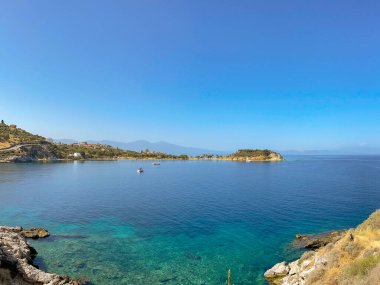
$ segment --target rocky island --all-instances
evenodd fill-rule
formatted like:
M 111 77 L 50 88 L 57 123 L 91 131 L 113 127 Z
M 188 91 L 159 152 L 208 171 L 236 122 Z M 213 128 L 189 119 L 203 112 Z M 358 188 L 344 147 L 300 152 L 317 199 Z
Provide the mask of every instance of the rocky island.
M 220 160 L 243 161 L 248 162 L 266 162 L 264 161 L 270 162 L 281 161 L 283 160 L 283 156 L 279 153 L 271 150 L 266 149 L 262 150 L 258 149 L 242 149 L 237 151 L 237 152 L 230 155 L 224 156 L 217 158 Z
M 67 276 L 63 276 L 55 274 L 47 273 L 39 269 L 33 264 L 33 260 L 37 254 L 37 252 L 34 248 L 30 246 L 26 239 L 27 237 L 32 238 L 41 238 L 49 236 L 49 234 L 46 230 L 39 228 L 34 228 L 25 230 L 21 227 L 8 227 L 0 226 L 0 284 L 5 285 L 77 285 L 86 284 L 86 281 L 74 280 Z
M 281 262 L 268 269 L 264 274 L 268 281 L 272 285 L 361 285 L 375 285 L 380 284 L 380 210 L 376 210 L 369 218 L 356 228 L 343 231 L 339 231 L 316 235 L 297 235 L 293 245 L 313 250 L 307 251 L 299 259 L 289 263 L 285 262 Z

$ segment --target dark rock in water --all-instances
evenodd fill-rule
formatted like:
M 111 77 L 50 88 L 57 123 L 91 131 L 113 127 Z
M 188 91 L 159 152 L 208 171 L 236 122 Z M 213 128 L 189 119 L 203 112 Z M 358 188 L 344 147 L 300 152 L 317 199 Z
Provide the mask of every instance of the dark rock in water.
M 166 283 L 170 281 L 173 281 L 177 279 L 177 276 L 173 276 L 175 277 L 169 277 L 160 279 L 159 281 L 162 283 Z
M 53 242 L 59 239 L 84 239 L 89 237 L 85 235 L 73 234 L 62 234 L 58 235 L 54 234 L 50 234 L 46 239 L 47 242 Z
M 62 234 L 60 235 L 52 235 L 52 237 L 57 238 L 61 238 L 76 239 L 83 239 L 89 237 L 85 235 L 73 234 Z
M 342 230 L 340 231 L 336 231 L 328 232 L 317 234 L 307 234 L 303 235 L 297 234 L 296 237 L 295 241 L 293 241 L 292 245 L 298 248 L 312 249 L 314 250 L 324 246 L 328 244 L 328 243 L 335 242 L 341 238 L 346 232 L 346 230 Z
M 30 253 L 32 260 L 36 257 L 38 253 L 36 249 L 32 247 L 30 247 Z
M 77 263 L 75 264 L 76 268 L 82 269 L 86 267 L 87 267 L 86 263 L 82 262 Z
M 202 259 L 201 256 L 200 256 L 196 254 L 191 252 L 187 252 L 186 254 L 185 252 L 185 256 L 189 259 L 194 260 L 200 260 Z
M 87 277 L 83 276 L 82 277 L 78 277 L 74 280 L 79 284 L 77 285 L 89 285 L 90 283 L 90 279 Z
M 29 228 L 31 229 L 26 229 L 21 231 L 20 234 L 27 238 L 30 238 L 35 239 L 48 237 L 50 235 L 48 231 L 46 229 L 40 228 Z
M 37 268 L 33 265 L 33 259 L 37 253 L 35 249 L 29 245 L 25 237 L 21 234 L 22 228 L 20 227 L 0 227 L 0 284 L 3 285 L 52 285 L 81 285 L 78 282 L 66 276 L 59 276 L 61 275 L 47 273 Z

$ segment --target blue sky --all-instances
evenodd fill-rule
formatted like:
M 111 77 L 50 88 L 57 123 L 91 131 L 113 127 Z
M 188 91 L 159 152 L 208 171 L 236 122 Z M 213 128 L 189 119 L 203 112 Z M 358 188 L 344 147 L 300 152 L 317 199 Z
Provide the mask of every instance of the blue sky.
M 152 141 L 163 140 L 182 145 L 224 150 L 246 147 L 266 147 L 280 150 L 299 149 L 380 148 L 380 1 L 272 1 L 193 1 L 175 0 L 161 1 L 2 1 L 0 12 L 0 116 L 7 122 L 16 123 L 26 129 L 48 137 L 82 139 L 106 139 L 122 141 L 145 139 Z

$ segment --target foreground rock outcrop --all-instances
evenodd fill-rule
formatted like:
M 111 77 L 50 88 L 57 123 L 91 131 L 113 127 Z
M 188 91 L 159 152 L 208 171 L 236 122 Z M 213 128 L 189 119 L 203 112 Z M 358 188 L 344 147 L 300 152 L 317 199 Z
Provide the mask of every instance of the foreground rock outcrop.
M 295 241 L 293 242 L 293 246 L 297 248 L 311 249 L 315 250 L 328 244 L 331 243 L 338 241 L 346 232 L 346 230 L 339 230 L 341 231 L 336 231 L 328 232 L 317 234 L 313 234 L 301 235 L 297 234 L 296 237 Z
M 66 276 L 59 276 L 61 275 L 47 273 L 33 266 L 33 258 L 37 255 L 37 251 L 29 245 L 24 235 L 29 235 L 34 238 L 43 237 L 48 235 L 47 231 L 43 229 L 34 229 L 24 230 L 20 227 L 0 227 L 0 284 L 5 285 L 80 285 L 77 281 L 73 280 Z
M 333 232 L 328 234 L 309 236 L 297 236 L 296 243 L 301 241 L 301 247 L 312 248 L 316 251 L 308 251 L 303 254 L 301 258 L 290 263 L 282 262 L 277 264 L 265 272 L 265 276 L 270 284 L 281 285 L 376 285 L 380 284 L 380 210 L 377 210 L 364 222 L 355 229 Z
M 50 235 L 48 231 L 45 229 L 41 228 L 37 228 L 23 229 L 21 228 L 20 234 L 27 238 L 30 238 L 35 239 L 48 237 Z

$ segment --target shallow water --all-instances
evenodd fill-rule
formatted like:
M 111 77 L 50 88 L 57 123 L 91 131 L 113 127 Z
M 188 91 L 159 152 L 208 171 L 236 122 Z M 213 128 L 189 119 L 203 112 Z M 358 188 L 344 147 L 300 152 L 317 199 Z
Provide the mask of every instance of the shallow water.
M 278 261 L 295 259 L 301 254 L 288 246 L 296 233 L 311 233 L 356 226 L 380 205 L 380 156 L 289 156 L 286 161 L 278 163 L 249 163 L 210 161 L 162 161 L 160 166 L 154 166 L 148 161 L 123 161 L 56 163 L 0 164 L 0 225 L 45 226 L 54 235 L 50 238 L 31 242 L 39 252 L 36 262 L 42 267 L 52 272 L 74 276 L 86 276 L 95 284 L 208 284 L 226 284 L 227 269 L 231 268 L 234 285 L 266 284 L 263 275 L 264 271 Z M 141 165 L 146 172 L 140 175 L 135 170 Z

